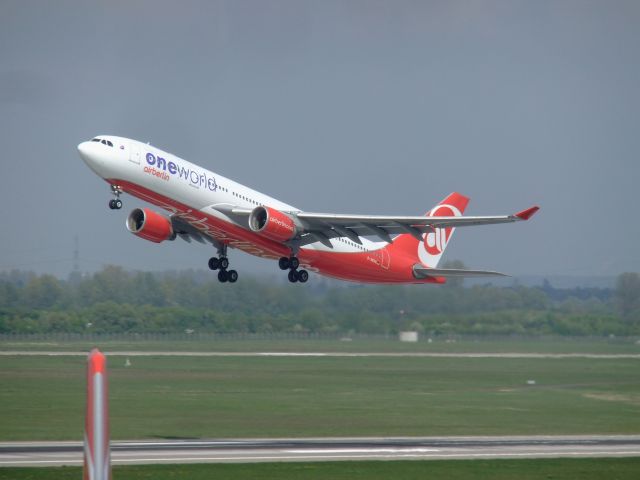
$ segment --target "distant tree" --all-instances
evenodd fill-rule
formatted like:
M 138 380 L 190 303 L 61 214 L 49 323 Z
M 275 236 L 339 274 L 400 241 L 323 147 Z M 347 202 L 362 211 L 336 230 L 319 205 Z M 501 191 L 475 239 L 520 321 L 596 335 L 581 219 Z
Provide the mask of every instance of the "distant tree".
M 446 261 L 442 264 L 442 268 L 449 269 L 466 269 L 466 265 L 462 261 L 458 260 L 450 260 Z M 451 288 L 461 288 L 464 283 L 464 277 L 449 277 L 445 285 Z
M 94 274 L 80 276 L 73 281 L 61 281 L 50 275 L 37 275 L 27 272 L 0 272 L 0 333 L 94 332 L 99 333 L 162 333 L 191 331 L 225 333 L 284 332 L 393 334 L 400 330 L 413 329 L 432 334 L 499 334 L 640 335 L 640 279 L 638 273 L 620 274 L 615 290 L 598 288 L 554 288 L 547 282 L 541 287 L 518 286 L 506 288 L 485 284 L 462 289 L 460 278 L 451 278 L 446 287 L 418 285 L 397 286 L 325 285 L 320 289 L 301 288 L 282 282 L 245 278 L 232 288 L 221 284 L 207 271 L 155 272 L 129 272 L 120 267 L 109 266 Z M 464 269 L 463 262 L 452 261 L 442 264 L 446 268 Z
M 620 274 L 617 278 L 615 292 L 615 297 L 616 305 L 623 319 L 630 323 L 635 323 L 640 321 L 640 275 L 635 272 L 627 272 Z
M 56 305 L 61 299 L 63 295 L 63 287 L 54 275 L 45 275 L 39 276 L 35 276 L 31 278 L 23 290 L 23 300 L 24 304 L 32 308 L 50 308 Z
M 8 281 L 2 280 L 0 283 L 0 307 L 12 307 L 16 306 L 19 302 L 19 295 L 20 291 L 18 286 Z

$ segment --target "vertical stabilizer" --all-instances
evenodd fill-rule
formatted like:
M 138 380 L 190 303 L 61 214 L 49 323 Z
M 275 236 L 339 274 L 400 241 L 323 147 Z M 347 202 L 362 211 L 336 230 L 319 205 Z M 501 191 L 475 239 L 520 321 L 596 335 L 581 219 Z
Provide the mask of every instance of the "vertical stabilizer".
M 390 255 L 401 255 L 410 257 L 415 259 L 415 263 L 419 263 L 428 268 L 436 268 L 453 234 L 455 228 L 451 227 L 445 228 L 436 228 L 422 235 L 422 239 L 420 241 L 411 234 L 402 234 L 395 238 L 392 244 L 387 247 L 389 251 Z M 425 215 L 427 216 L 462 216 L 469 202 L 469 198 L 459 193 L 455 192 L 449 195 Z
M 87 396 L 84 441 L 84 480 L 111 480 L 110 450 L 109 439 L 108 396 L 107 372 L 106 367 L 106 357 L 95 347 L 89 354 L 87 365 Z

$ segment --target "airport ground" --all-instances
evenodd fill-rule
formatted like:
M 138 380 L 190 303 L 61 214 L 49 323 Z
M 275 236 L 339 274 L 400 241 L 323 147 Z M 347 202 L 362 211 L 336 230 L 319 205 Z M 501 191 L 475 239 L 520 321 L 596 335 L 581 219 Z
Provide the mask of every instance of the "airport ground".
M 283 463 L 239 464 L 155 465 L 114 467 L 113 478 L 117 480 L 129 480 L 152 479 L 156 480 L 175 479 L 208 480 L 214 478 L 223 478 L 227 480 L 255 479 L 266 480 L 380 480 L 384 479 L 421 480 L 428 478 L 444 478 L 452 480 L 472 479 L 477 480 L 533 480 L 566 479 L 595 480 L 607 479 L 624 480 L 636 480 L 640 471 L 640 458 L 609 459 L 595 458 L 591 459 L 498 460 L 484 460 L 361 462 Z M 54 478 L 58 480 L 76 480 L 82 476 L 81 467 L 58 467 L 54 468 L 0 468 L 0 480 L 41 480 Z
M 180 344 L 113 342 L 102 348 L 122 354 L 109 356 L 112 439 L 134 439 L 350 436 L 639 434 L 640 430 L 640 347 L 632 342 L 589 341 L 521 342 L 439 342 L 404 345 L 397 342 L 263 341 L 246 342 L 228 341 L 211 345 L 194 342 Z M 183 478 L 308 478 L 415 478 L 433 475 L 454 478 L 637 478 L 640 466 L 639 458 L 621 459 L 579 459 L 370 462 L 348 462 L 348 466 L 323 463 L 239 465 L 115 466 L 117 478 L 170 478 L 179 474 Z M 78 355 L 0 356 L 0 440 L 80 440 L 83 424 L 85 344 L 48 343 L 36 345 L 0 345 L 4 353 L 15 350 L 74 352 Z M 0 478 L 43 478 L 39 472 L 54 472 L 57 479 L 73 471 L 76 479 L 79 470 L 69 467 L 53 469 L 0 469 Z M 390 353 L 398 356 L 255 356 L 262 352 Z M 179 350 L 199 353 L 237 352 L 232 356 L 156 356 L 151 352 Z M 123 351 L 146 351 L 150 356 L 125 356 Z M 449 357 L 413 356 L 417 354 L 461 354 Z

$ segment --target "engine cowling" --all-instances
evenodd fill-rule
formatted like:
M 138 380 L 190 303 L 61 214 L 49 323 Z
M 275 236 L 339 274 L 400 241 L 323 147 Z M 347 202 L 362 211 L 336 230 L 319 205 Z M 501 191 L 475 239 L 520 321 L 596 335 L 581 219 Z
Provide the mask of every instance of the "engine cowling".
M 175 237 L 170 219 L 147 208 L 142 209 L 138 208 L 132 211 L 129 215 L 126 222 L 127 229 L 135 235 L 150 241 L 157 243 L 167 240 L 173 240 Z
M 298 233 L 298 228 L 292 218 L 286 214 L 274 208 L 262 206 L 254 208 L 249 217 L 249 225 L 251 230 L 273 240 L 283 242 L 293 239 Z

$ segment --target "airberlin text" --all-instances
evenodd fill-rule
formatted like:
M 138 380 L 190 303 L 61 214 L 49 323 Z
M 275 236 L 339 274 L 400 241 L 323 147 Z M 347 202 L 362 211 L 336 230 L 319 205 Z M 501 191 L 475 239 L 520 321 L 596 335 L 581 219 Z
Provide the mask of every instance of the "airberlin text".
M 270 222 L 274 223 L 280 227 L 292 232 L 294 231 L 294 226 L 291 224 L 285 222 L 275 217 L 270 217 Z
M 146 160 L 147 166 L 144 167 L 144 172 L 166 181 L 170 180 L 171 176 L 176 176 L 188 182 L 192 186 L 198 188 L 202 187 L 213 191 L 217 191 L 217 184 L 215 178 L 209 176 L 204 172 L 200 172 L 184 167 L 179 164 L 172 161 L 168 161 L 164 158 L 150 153 L 146 153 Z

